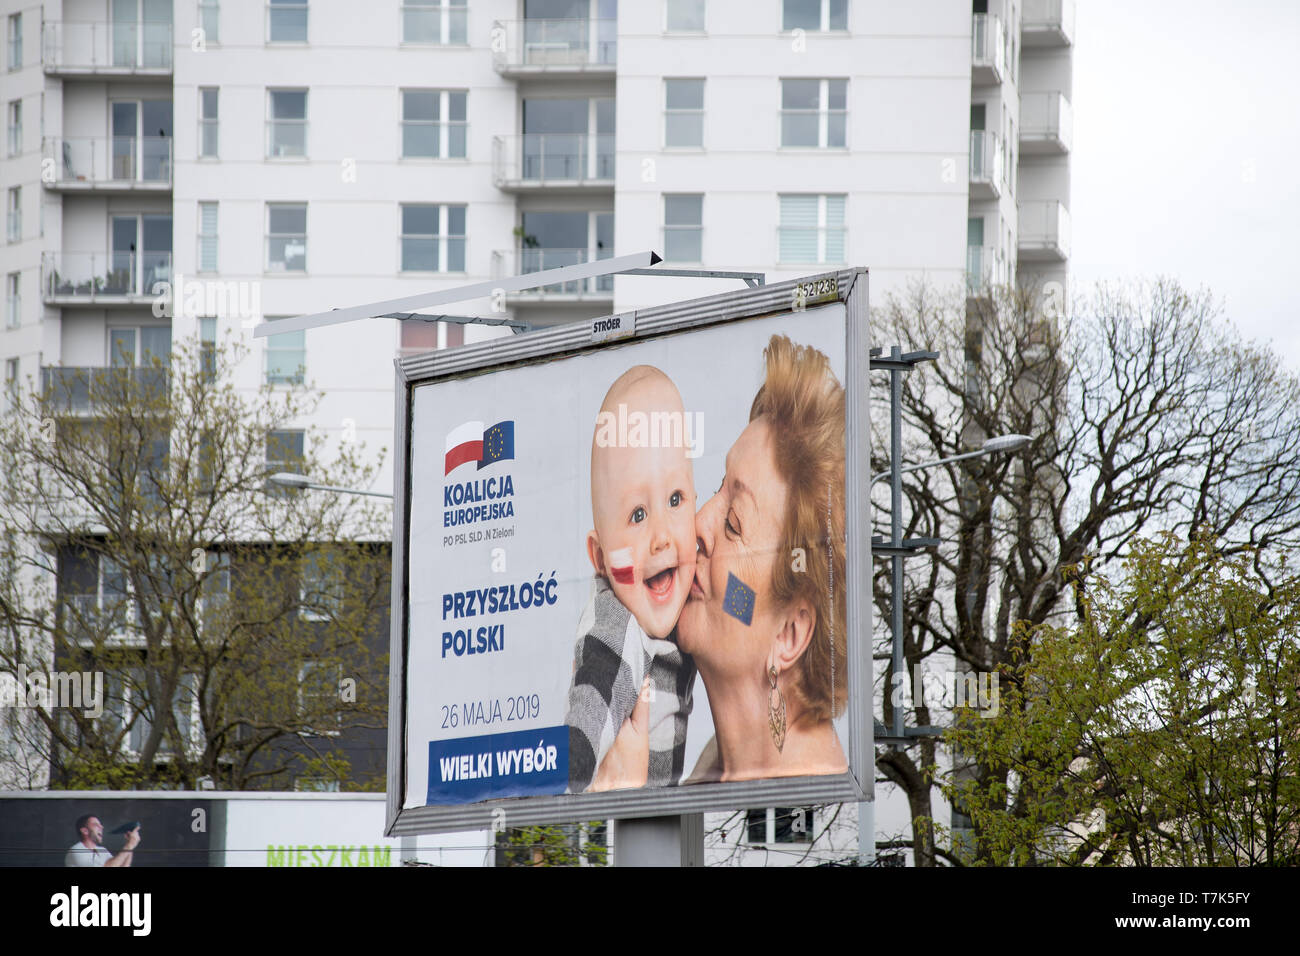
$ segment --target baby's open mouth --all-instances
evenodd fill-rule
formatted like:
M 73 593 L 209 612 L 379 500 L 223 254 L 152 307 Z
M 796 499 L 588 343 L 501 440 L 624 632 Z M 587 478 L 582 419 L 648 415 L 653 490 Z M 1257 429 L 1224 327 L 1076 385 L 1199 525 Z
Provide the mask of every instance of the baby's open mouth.
M 654 597 L 663 599 L 672 591 L 677 569 L 674 565 L 651 577 L 645 579 L 644 584 Z

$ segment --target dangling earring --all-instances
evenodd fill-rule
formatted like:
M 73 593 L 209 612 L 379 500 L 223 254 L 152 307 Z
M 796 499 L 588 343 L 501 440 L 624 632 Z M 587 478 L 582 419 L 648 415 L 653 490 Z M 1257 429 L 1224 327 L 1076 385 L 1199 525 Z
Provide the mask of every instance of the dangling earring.
M 768 671 L 768 678 L 770 687 L 768 712 L 769 720 L 769 729 L 778 752 L 782 752 L 786 733 L 786 703 L 783 695 L 778 688 L 777 683 L 778 671 L 774 665 L 770 665 Z

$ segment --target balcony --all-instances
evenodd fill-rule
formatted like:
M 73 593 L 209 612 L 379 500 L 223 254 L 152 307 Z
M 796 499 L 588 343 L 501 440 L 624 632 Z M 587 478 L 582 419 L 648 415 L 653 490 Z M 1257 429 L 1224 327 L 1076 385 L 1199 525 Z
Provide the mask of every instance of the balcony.
M 1000 85 L 1005 74 L 1005 44 L 1003 27 L 998 17 L 987 14 L 974 14 L 972 20 L 972 86 Z
M 614 75 L 616 64 L 617 40 L 616 19 L 530 19 L 493 22 L 493 66 L 501 75 L 515 78 L 535 76 Z
M 1021 33 L 1023 47 L 1031 48 L 1069 47 L 1073 44 L 1075 9 L 1074 0 L 1025 0 L 1021 20 Z
M 171 21 L 159 21 L 114 23 L 99 21 L 51 21 L 42 25 L 42 54 L 44 69 L 47 74 L 67 77 L 88 76 L 105 76 L 148 79 L 171 77 L 173 33 Z
M 610 256 L 603 250 L 548 248 L 526 248 L 521 249 L 493 251 L 492 276 L 496 279 L 586 263 Z M 613 275 L 606 275 L 571 281 L 508 294 L 509 300 L 528 302 L 574 301 L 599 301 L 613 303 Z
M 990 200 L 999 198 L 1001 194 L 1001 182 L 1003 167 L 1002 143 L 996 133 L 982 130 L 971 130 L 970 135 L 969 172 L 969 193 L 971 199 Z
M 152 365 L 99 367 L 44 366 L 41 370 L 42 394 L 45 407 L 52 415 L 91 415 L 101 406 L 119 407 L 142 404 L 161 407 L 166 400 L 170 386 L 170 373 L 166 367 Z
M 1057 201 L 1029 201 L 1020 203 L 1018 209 L 1019 223 L 1018 255 L 1021 262 L 1062 262 L 1068 259 L 1070 252 L 1071 227 L 1069 213 L 1063 204 Z
M 44 254 L 42 258 L 42 288 L 44 303 L 52 305 L 71 305 L 134 306 L 151 304 L 154 299 L 153 287 L 156 282 L 172 280 L 171 252 L 146 252 L 140 253 L 125 252 Z
M 172 137 L 167 136 L 148 136 L 144 137 L 104 137 L 48 138 L 43 147 L 43 157 L 53 162 L 54 178 L 45 183 L 47 189 L 62 192 L 168 192 L 172 189 L 173 149 Z
M 968 246 L 966 262 L 966 285 L 968 295 L 987 295 L 994 286 L 1007 284 L 1008 278 L 1007 264 L 995 247 L 984 246 Z
M 1069 100 L 1059 91 L 1052 92 L 1024 93 L 1021 97 L 1021 127 L 1019 135 L 1019 143 L 1022 155 L 1058 155 L 1070 152 L 1072 145 L 1072 110 Z
M 593 189 L 611 190 L 614 182 L 614 134 L 599 134 L 528 133 L 520 135 L 493 138 L 493 166 L 495 183 L 498 188 L 509 191 L 524 191 L 540 188 L 585 191 Z

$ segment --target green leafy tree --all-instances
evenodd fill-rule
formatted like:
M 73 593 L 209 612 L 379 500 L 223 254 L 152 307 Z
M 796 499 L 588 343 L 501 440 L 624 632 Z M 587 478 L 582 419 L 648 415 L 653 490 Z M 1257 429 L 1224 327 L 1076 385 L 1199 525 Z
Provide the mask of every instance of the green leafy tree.
M 903 644 L 909 692 L 929 668 L 1000 675 L 1004 689 L 1011 674 L 1036 660 L 1038 637 L 1083 621 L 1092 582 L 1117 572 L 1139 541 L 1162 532 L 1209 535 L 1226 557 L 1240 556 L 1267 592 L 1277 574 L 1267 555 L 1300 539 L 1300 382 L 1269 349 L 1241 341 L 1208 294 L 1163 281 L 1127 288 L 1103 287 L 1067 312 L 1053 308 L 1035 287 L 947 297 L 921 284 L 872 312 L 872 342 L 939 352 L 939 358 L 903 377 L 904 464 L 925 463 L 975 450 L 989 437 L 1014 433 L 1032 436 L 1019 451 L 909 472 L 904 476 L 903 537 L 937 536 L 944 542 L 936 551 L 905 561 Z M 1001 837 L 983 833 L 989 818 L 972 815 L 960 802 L 970 794 L 1003 795 L 1015 790 L 1014 770 L 995 748 L 970 755 L 932 737 L 901 748 L 877 749 L 878 778 L 899 786 L 910 804 L 912 856 L 919 865 L 1002 860 Z M 950 719 L 944 707 L 904 692 L 896 701 L 885 668 L 877 669 L 884 722 L 891 723 L 895 707 L 906 707 L 909 726 L 942 725 Z M 969 785 L 949 791 L 957 795 L 950 843 L 943 845 L 935 828 L 941 768 L 949 764 Z M 888 620 L 892 599 L 887 562 L 877 562 L 874 587 L 878 620 Z M 873 418 L 872 473 L 888 468 L 887 416 Z M 879 528 L 887 519 L 889 499 L 878 485 L 873 498 Z M 888 645 L 878 628 L 877 660 L 888 660 Z M 1000 722 L 1018 700 L 1002 697 Z
M 997 719 L 964 713 L 947 739 L 980 761 L 1008 768 L 1006 786 L 984 787 L 971 780 L 951 782 L 948 794 L 964 804 L 978 825 L 989 863 L 1008 865 L 1059 864 L 1125 864 L 1149 866 L 1295 865 L 1300 862 L 1300 574 L 1280 559 L 1271 565 L 1273 586 L 1263 585 L 1252 566 L 1267 559 L 1252 553 L 1226 554 L 1211 537 L 1183 541 L 1171 535 L 1135 544 L 1115 585 L 1100 576 L 1074 582 L 1080 619 L 1065 625 L 1037 625 L 1021 644 L 1034 649 L 1008 671 Z
M 389 510 L 353 496 L 286 489 L 267 482 L 270 471 L 304 472 L 327 484 L 365 488 L 377 469 L 355 442 L 326 447 L 322 436 L 300 427 L 321 398 L 306 385 L 241 388 L 234 383 L 247 348 L 186 343 L 167 356 L 147 356 L 140 365 L 89 369 L 53 368 L 1 421 L 5 482 L 0 513 L 10 550 L 0 603 L 0 674 L 73 669 L 103 678 L 102 712 L 37 701 L 21 739 L 7 745 L 52 769 L 53 784 L 70 787 L 196 787 L 204 777 L 219 788 L 289 787 L 294 778 L 319 776 L 323 785 L 383 787 L 376 774 L 352 779 L 344 735 L 386 726 Z
M 609 864 L 605 821 L 589 821 L 582 824 L 529 826 L 504 830 L 497 835 L 498 865 L 563 867 L 584 865 L 603 866 Z

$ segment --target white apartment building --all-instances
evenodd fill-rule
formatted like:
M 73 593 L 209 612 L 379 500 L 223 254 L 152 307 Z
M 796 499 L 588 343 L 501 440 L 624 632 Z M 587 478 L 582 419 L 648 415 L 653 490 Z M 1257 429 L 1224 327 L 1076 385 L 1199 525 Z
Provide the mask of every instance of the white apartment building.
M 47 369 L 132 364 L 191 335 L 243 337 L 254 350 L 241 375 L 246 386 L 308 379 L 326 394 L 313 422 L 331 438 L 391 447 L 393 359 L 401 350 L 439 347 L 505 334 L 501 329 L 374 320 L 255 340 L 250 328 L 263 317 L 299 315 L 651 248 L 673 266 L 765 272 L 769 282 L 853 264 L 870 267 L 874 300 L 920 275 L 947 287 L 1017 280 L 1065 283 L 1069 255 L 1073 0 L 606 0 L 0 0 L 5 32 L 1 84 L 7 134 L 0 169 L 6 214 L 0 268 L 6 286 L 0 352 L 7 389 L 57 373 Z M 507 295 L 507 314 L 539 325 L 563 322 L 734 289 L 736 280 L 622 276 Z M 239 290 L 238 306 L 219 315 L 155 315 L 155 283 L 179 275 Z M 744 828 L 754 843 L 784 844 L 791 837 L 781 813 Z M 878 830 L 907 809 L 880 788 Z M 490 299 L 453 306 L 457 315 L 500 316 Z

